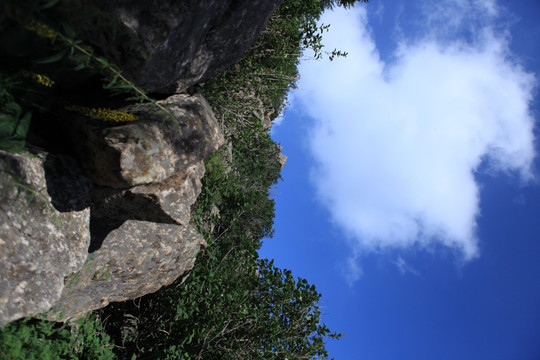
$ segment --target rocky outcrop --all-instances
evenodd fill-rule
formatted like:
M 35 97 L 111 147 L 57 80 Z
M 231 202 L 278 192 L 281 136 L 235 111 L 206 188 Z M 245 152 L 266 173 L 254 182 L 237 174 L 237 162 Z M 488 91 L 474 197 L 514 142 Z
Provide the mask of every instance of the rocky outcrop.
M 122 301 L 142 296 L 171 283 L 192 267 L 201 246 L 205 244 L 203 237 L 195 231 L 189 223 L 191 206 L 201 192 L 201 179 L 204 175 L 203 159 L 218 149 L 225 141 L 212 112 L 202 95 L 177 94 L 159 102 L 163 109 L 152 105 L 142 105 L 132 108 L 124 108 L 138 116 L 138 120 L 128 124 L 112 126 L 103 122 L 80 119 L 71 123 L 72 138 L 80 140 L 72 144 L 84 170 L 96 185 L 92 191 L 90 255 L 87 262 L 76 272 L 66 278 L 64 289 L 60 298 L 48 314 L 49 319 L 64 320 L 107 305 L 110 301 Z
M 283 149 L 284 148 L 280 145 L 277 146 L 277 147 L 279 151 L 278 160 L 279 163 L 280 165 L 282 171 L 287 161 L 288 157 L 282 153 Z
M 280 153 L 279 156 L 279 162 L 281 167 L 281 171 L 285 165 L 287 161 L 288 157 L 282 153 Z
M 132 220 L 128 220 L 107 234 L 101 247 L 89 255 L 88 260 L 81 268 L 66 279 L 66 285 L 60 299 L 48 314 L 50 320 L 65 320 L 105 306 L 112 301 L 122 301 L 139 297 L 158 290 L 163 286 L 170 284 L 180 276 L 192 268 L 201 245 L 205 244 L 204 239 L 191 227 Z
M 191 268 L 201 247 L 205 244 L 203 237 L 189 224 L 191 206 L 201 192 L 201 179 L 204 175 L 204 159 L 224 143 L 224 138 L 209 106 L 201 95 L 178 94 L 159 102 L 163 109 L 152 105 L 141 105 L 131 111 L 137 114 L 138 121 L 120 125 L 88 118 L 69 118 L 65 122 L 78 162 L 70 157 L 39 152 L 37 156 L 23 156 L 0 152 L 0 261 L 0 326 L 18 318 L 48 311 L 48 319 L 65 320 L 107 305 L 111 301 L 122 301 L 142 296 L 171 283 Z
M 87 258 L 90 241 L 89 221 L 90 217 L 90 181 L 83 176 L 74 160 L 66 156 L 38 154 L 32 158 L 0 151 L 0 322 L 0 326 L 22 317 L 46 311 L 58 301 L 64 286 L 64 278 L 79 269 Z
M 90 122 L 85 118 L 81 118 L 76 124 L 72 119 L 65 125 L 73 128 L 69 137 L 74 140 L 73 146 L 76 154 L 86 173 L 95 184 L 116 188 L 124 188 L 161 181 L 198 162 L 217 150 L 223 144 L 224 139 L 209 105 L 201 94 L 197 93 L 193 95 L 185 94 L 175 95 L 157 103 L 167 109 L 168 113 L 164 113 L 153 105 L 139 105 L 128 110 L 138 116 L 139 120 L 125 125 L 113 126 L 109 123 L 96 121 Z
M 82 34 L 87 34 L 92 42 L 103 51 L 109 59 L 114 59 L 136 84 L 152 92 L 172 93 L 182 91 L 199 82 L 206 80 L 222 71 L 237 61 L 264 28 L 272 13 L 281 0 L 186 0 L 182 1 L 170 0 L 88 0 L 81 2 L 85 9 L 76 9 L 72 14 L 84 14 L 75 25 Z

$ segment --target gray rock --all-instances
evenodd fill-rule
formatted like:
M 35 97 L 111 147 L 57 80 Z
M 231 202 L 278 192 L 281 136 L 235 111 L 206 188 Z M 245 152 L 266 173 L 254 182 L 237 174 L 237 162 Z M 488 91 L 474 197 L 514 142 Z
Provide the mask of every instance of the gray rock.
M 283 149 L 283 148 L 281 145 L 277 145 L 277 147 L 279 152 L 278 157 L 278 161 L 280 165 L 281 169 L 282 171 L 287 161 L 288 157 L 282 153 Z
M 71 139 L 75 139 L 74 147 L 87 176 L 96 184 L 116 188 L 126 188 L 138 185 L 159 182 L 188 167 L 199 162 L 218 149 L 225 141 L 212 111 L 203 96 L 198 93 L 193 95 L 185 94 L 178 94 L 159 102 L 170 114 L 165 114 L 152 105 L 140 105 L 123 109 L 139 115 L 139 120 L 123 125 L 115 126 L 86 119 L 70 122 L 73 127 Z
M 90 241 L 89 223 L 90 213 L 89 207 L 90 199 L 89 194 L 91 183 L 83 177 L 74 160 L 63 156 L 41 154 L 34 158 L 0 151 L 0 326 L 16 319 L 46 311 L 59 299 L 64 286 L 64 277 L 77 270 L 85 262 Z
M 263 29 L 281 0 L 138 0 L 86 0 L 81 3 L 89 9 L 72 12 L 85 14 L 74 24 L 81 36 L 85 36 L 103 51 L 108 58 L 114 60 L 136 84 L 152 92 L 171 93 L 180 92 L 201 81 L 207 80 L 238 61 Z M 101 25 L 96 29 L 96 22 Z
M 288 157 L 282 153 L 280 153 L 279 156 L 279 161 L 281 168 L 282 171 L 287 161 Z
M 205 244 L 204 239 L 192 227 L 132 220 L 128 220 L 106 235 L 100 247 L 90 254 L 85 265 L 66 279 L 66 285 L 60 299 L 48 314 L 48 318 L 54 320 L 64 320 L 82 315 L 86 312 L 106 306 L 110 302 L 132 299 L 154 292 L 162 287 L 170 284 L 183 274 L 192 268 L 201 245 Z
M 191 206 L 196 200 L 201 191 L 201 179 L 204 175 L 205 167 L 202 161 L 173 175 L 162 182 L 136 186 L 123 190 L 107 188 L 101 188 L 93 190 L 93 197 L 92 216 L 99 218 L 120 219 L 132 219 L 163 223 L 174 223 L 184 225 L 189 224 Z

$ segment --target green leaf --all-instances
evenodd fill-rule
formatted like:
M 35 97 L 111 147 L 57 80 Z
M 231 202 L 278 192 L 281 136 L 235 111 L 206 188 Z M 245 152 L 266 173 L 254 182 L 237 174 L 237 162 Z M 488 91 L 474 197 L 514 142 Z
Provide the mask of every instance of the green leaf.
M 192 332 L 187 341 L 186 344 L 191 344 L 195 335 L 195 331 L 192 331 Z
M 10 139 L 8 138 L 3 138 L 5 139 L 0 139 L 0 149 L 2 149 L 9 152 L 18 153 L 24 152 L 25 142 L 21 140 Z
M 115 89 L 133 89 L 133 85 L 125 83 L 123 84 L 122 84 L 114 86 Z
M 31 113 L 27 112 L 19 121 L 19 123 L 16 129 L 15 130 L 15 137 L 19 139 L 25 139 L 29 129 L 31 117 Z
M 73 38 L 76 36 L 76 32 L 74 30 L 70 25 L 66 23 L 62 23 L 62 27 L 65 33 L 68 37 Z
M 85 69 L 86 67 L 85 63 L 81 63 L 77 65 L 74 69 L 74 71 L 79 71 Z
M 11 117 L 7 115 L 0 115 L 0 139 L 6 138 L 10 137 L 13 133 L 16 125 L 15 121 L 13 121 Z
M 116 83 L 118 79 L 118 75 L 114 76 L 112 80 L 108 81 L 110 82 L 104 85 L 103 86 L 104 89 L 111 89 Z
M 10 102 L 6 104 L 5 104 L 3 108 L 2 107 L 2 112 L 5 113 L 12 115 L 14 118 L 18 118 L 22 114 L 22 110 L 21 106 L 17 103 L 13 101 Z
M 42 6 L 41 7 L 42 10 L 48 9 L 56 5 L 60 0 L 52 0 L 48 2 Z
M 53 63 L 58 61 L 62 59 L 66 52 L 67 51 L 63 50 L 51 56 L 44 58 L 36 60 L 32 60 L 33 63 L 38 64 L 44 64 Z

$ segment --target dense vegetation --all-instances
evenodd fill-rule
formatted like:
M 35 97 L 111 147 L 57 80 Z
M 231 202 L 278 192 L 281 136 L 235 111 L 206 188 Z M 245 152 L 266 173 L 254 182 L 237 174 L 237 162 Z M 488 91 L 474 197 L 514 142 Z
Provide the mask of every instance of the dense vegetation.
M 326 358 L 325 339 L 341 337 L 322 323 L 318 302 L 321 296 L 306 280 L 293 277 L 290 271 L 278 269 L 271 261 L 259 258 L 257 252 L 263 239 L 271 237 L 273 232 L 274 202 L 268 193 L 280 176 L 279 147 L 271 140 L 268 127 L 285 106 L 287 93 L 296 85 L 298 62 L 304 49 L 312 49 L 316 58 L 346 55 L 337 49 L 326 53 L 321 44 L 321 36 L 329 27 L 316 25 L 323 10 L 337 5 L 350 6 L 355 0 L 285 0 L 274 15 L 267 27 L 240 62 L 201 87 L 213 108 L 227 139 L 227 144 L 207 160 L 202 192 L 192 210 L 194 223 L 205 237 L 209 245 L 201 252 L 191 273 L 168 287 L 133 301 L 112 304 L 74 324 L 62 325 L 31 319 L 14 322 L 0 330 L 0 357 L 19 359 L 45 358 L 111 358 L 130 359 L 299 359 Z M 80 49 L 89 49 L 74 38 L 68 25 L 52 30 L 59 34 L 51 48 L 51 41 L 35 31 L 25 31 L 19 40 L 26 47 L 34 43 L 42 49 L 39 56 L 29 50 L 9 56 L 29 59 L 27 72 L 14 71 L 13 64 L 4 64 L 0 70 L 1 91 L 0 96 L 0 148 L 22 152 L 32 114 L 55 112 L 60 101 L 41 75 L 45 65 L 48 74 L 72 73 L 86 71 L 70 79 L 81 79 L 100 74 L 105 88 L 121 90 L 136 96 L 138 101 L 151 101 L 143 92 L 122 79 L 119 70 L 96 55 L 85 55 Z M 56 1 L 34 1 L 29 17 L 46 23 L 46 14 L 53 13 Z M 111 99 L 119 91 L 106 93 Z M 6 19 L 0 19 L 6 31 Z

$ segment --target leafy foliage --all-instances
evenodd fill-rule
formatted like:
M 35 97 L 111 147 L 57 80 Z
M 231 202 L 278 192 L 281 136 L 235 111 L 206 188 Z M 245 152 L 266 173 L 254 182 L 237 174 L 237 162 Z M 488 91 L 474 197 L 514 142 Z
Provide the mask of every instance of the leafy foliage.
M 0 81 L 2 84 L 0 90 L 0 148 L 12 152 L 24 152 L 26 135 L 30 126 L 31 112 L 23 112 L 22 108 L 12 97 L 7 90 L 9 88 L 8 79 L 0 76 Z
M 0 329 L 0 358 L 14 360 L 46 360 L 69 359 L 114 359 L 113 346 L 109 341 L 109 337 L 103 333 L 100 323 L 96 316 L 89 314 L 70 325 L 29 318 L 11 323 Z
M 223 259 L 214 258 L 211 253 L 205 253 L 190 277 L 183 285 L 177 284 L 134 302 L 113 305 L 102 313 L 109 315 L 107 327 L 115 330 L 117 344 L 122 343 L 121 356 L 127 360 L 135 353 L 138 359 L 156 358 L 169 359 L 185 358 L 194 359 L 297 359 L 326 358 L 328 354 L 324 348 L 324 338 L 340 338 L 320 322 L 320 309 L 316 304 L 320 298 L 313 285 L 309 285 L 306 280 L 294 278 L 290 272 L 278 269 L 269 260 L 256 260 L 235 249 Z

